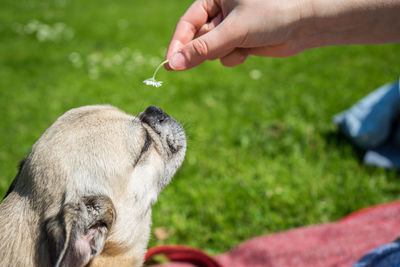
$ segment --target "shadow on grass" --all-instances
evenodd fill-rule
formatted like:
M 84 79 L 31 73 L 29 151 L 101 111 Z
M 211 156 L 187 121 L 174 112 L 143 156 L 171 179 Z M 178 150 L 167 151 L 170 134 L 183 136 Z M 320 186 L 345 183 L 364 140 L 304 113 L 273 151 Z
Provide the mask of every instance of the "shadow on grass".
M 329 149 L 333 149 L 339 151 L 344 156 L 349 153 L 351 157 L 352 156 L 356 158 L 358 162 L 362 165 L 368 173 L 372 174 L 378 171 L 384 171 L 386 175 L 389 179 L 395 179 L 397 180 L 400 176 L 400 169 L 392 168 L 394 169 L 387 169 L 373 166 L 365 165 L 363 161 L 366 151 L 362 149 L 357 146 L 347 138 L 344 134 L 337 130 L 331 130 L 322 134 L 322 135 L 326 141 L 327 146 Z
M 343 134 L 337 130 L 330 130 L 330 131 L 323 133 L 322 134 L 322 135 L 326 141 L 326 143 L 329 149 L 337 150 L 344 154 L 348 151 L 351 151 L 352 155 L 352 156 L 356 157 L 359 162 L 362 163 L 365 152 L 365 151 L 361 149 L 356 146 Z

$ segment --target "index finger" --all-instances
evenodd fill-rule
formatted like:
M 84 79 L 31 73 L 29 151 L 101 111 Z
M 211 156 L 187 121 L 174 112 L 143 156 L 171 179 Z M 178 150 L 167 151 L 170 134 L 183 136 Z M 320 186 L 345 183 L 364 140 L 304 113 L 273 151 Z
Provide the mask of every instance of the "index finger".
M 166 57 L 167 59 L 175 53 L 182 47 L 189 42 L 193 40 L 198 30 L 211 18 L 215 17 L 220 11 L 220 7 L 216 0 L 197 0 L 192 4 L 179 21 L 176 28 L 169 46 Z

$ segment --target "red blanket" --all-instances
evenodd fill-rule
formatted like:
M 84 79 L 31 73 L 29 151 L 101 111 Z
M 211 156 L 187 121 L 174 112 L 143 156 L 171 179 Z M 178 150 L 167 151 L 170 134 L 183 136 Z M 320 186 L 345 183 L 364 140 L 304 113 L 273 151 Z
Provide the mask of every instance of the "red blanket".
M 208 267 L 241 267 L 250 266 L 254 267 L 263 266 L 316 266 L 350 266 L 369 250 L 394 240 L 400 235 L 400 201 L 370 207 L 354 213 L 337 222 L 300 228 L 279 233 L 258 237 L 249 240 L 228 252 L 212 258 L 198 250 L 180 246 L 161 246 L 148 250 L 148 259 L 155 254 L 162 252 L 175 262 L 161 265 L 165 267 L 201 266 Z

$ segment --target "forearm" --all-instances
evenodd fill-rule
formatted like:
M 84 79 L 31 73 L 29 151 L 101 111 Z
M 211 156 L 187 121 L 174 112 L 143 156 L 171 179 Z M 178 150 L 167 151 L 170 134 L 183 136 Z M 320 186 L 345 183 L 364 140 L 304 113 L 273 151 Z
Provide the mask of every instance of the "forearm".
M 400 42 L 400 0 L 311 0 L 305 10 L 303 21 L 298 29 L 296 38 L 301 44 L 304 49 L 322 46 L 354 44 L 372 44 Z

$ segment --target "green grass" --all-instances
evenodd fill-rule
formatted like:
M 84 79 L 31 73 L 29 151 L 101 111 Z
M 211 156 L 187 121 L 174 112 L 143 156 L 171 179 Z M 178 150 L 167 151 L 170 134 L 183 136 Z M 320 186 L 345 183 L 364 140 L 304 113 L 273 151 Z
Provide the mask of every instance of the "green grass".
M 41 134 L 54 120 L 68 109 L 87 104 L 110 103 L 130 113 L 138 113 L 149 105 L 158 105 L 184 124 L 189 138 L 187 155 L 184 163 L 172 182 L 161 195 L 153 210 L 153 227 L 164 227 L 170 236 L 164 241 L 151 240 L 151 246 L 161 243 L 177 243 L 199 247 L 211 253 L 221 253 L 252 237 L 306 225 L 334 221 L 362 207 L 398 199 L 400 182 L 398 173 L 365 167 L 360 160 L 362 155 L 338 135 L 332 121 L 332 116 L 350 106 L 366 94 L 384 83 L 397 79 L 400 72 L 400 45 L 330 47 L 311 50 L 288 59 L 250 58 L 240 67 L 224 68 L 217 62 L 207 62 L 196 68 L 185 72 L 168 72 L 161 70 L 156 76 L 166 84 L 158 89 L 146 86 L 141 82 L 152 75 L 156 64 L 161 61 L 177 21 L 191 2 L 187 0 L 119 1 L 91 0 L 23 0 L 19 1 L 3 0 L 0 17 L 0 198 L 4 195 L 17 171 L 18 162 L 24 157 Z M 74 31 L 73 39 L 62 35 L 59 41 L 40 42 L 33 34 L 19 34 L 17 28 L 27 24 L 34 19 L 50 25 L 61 22 Z M 70 58 L 71 52 L 77 52 L 82 60 L 82 67 L 75 67 Z M 125 59 L 118 65 L 118 55 L 137 55 L 133 62 Z M 261 72 L 261 79 L 251 80 L 249 73 L 255 69 Z M 99 63 L 90 63 L 86 58 L 90 55 L 101 58 Z

